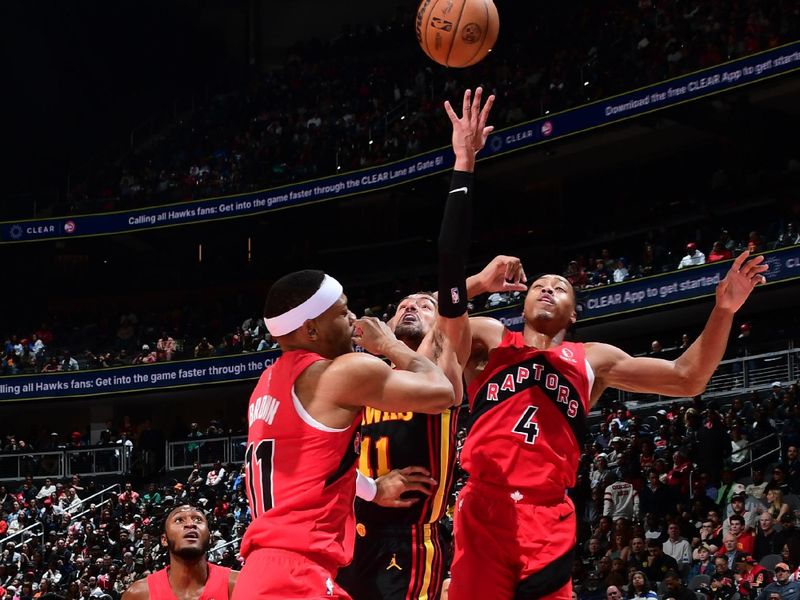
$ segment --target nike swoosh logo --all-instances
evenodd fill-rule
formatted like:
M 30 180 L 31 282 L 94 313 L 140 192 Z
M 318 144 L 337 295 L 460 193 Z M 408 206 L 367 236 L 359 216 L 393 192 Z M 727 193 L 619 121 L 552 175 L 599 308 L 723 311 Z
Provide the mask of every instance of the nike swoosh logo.
M 450 191 L 451 195 L 453 193 L 460 192 L 464 192 L 465 194 L 469 192 L 469 189 L 466 187 L 462 187 L 460 188 L 454 189 Z

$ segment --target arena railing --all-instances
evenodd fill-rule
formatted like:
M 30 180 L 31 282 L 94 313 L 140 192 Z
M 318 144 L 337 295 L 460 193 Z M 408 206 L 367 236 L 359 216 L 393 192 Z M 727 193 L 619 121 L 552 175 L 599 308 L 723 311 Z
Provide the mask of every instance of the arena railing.
M 172 442 L 166 442 L 166 470 L 171 471 L 191 468 L 195 462 L 200 463 L 201 467 L 211 467 L 217 460 L 224 464 L 230 462 L 231 446 L 231 439 L 228 435 L 223 437 L 200 437 Z
M 104 505 L 110 501 L 110 499 L 106 499 L 92 507 L 89 501 L 99 496 L 100 497 L 110 492 L 116 488 L 119 492 L 122 489 L 120 483 L 116 483 L 85 498 L 81 498 L 80 501 L 83 508 L 89 503 L 89 508 L 83 510 L 75 515 L 72 515 L 70 519 L 70 523 L 75 522 L 76 520 L 100 506 Z
M 240 543 L 242 538 L 235 538 L 220 546 L 209 549 L 208 553 L 209 555 L 214 554 L 226 548 Z
M 754 465 L 764 468 L 763 467 L 771 462 L 778 462 L 782 456 L 782 437 L 777 433 L 773 433 L 753 441 L 748 444 L 737 451 L 737 453 L 749 451 L 751 458 L 753 454 L 753 448 L 762 447 L 769 442 L 772 447 L 767 449 L 763 453 L 745 462 L 731 466 L 733 473 L 738 473 L 749 467 L 751 477 Z
M 35 479 L 51 478 L 60 479 L 65 478 L 66 468 L 66 459 L 63 451 L 26 451 L 22 453 L 0 453 L 0 481 L 20 481 L 30 474 Z
M 0 550 L 4 547 L 7 542 L 17 537 L 38 527 L 41 530 L 39 535 L 41 538 L 41 546 L 44 547 L 45 543 L 45 532 L 43 522 L 36 521 L 36 522 L 0 540 Z M 23 543 L 29 539 L 31 539 L 36 536 L 31 535 L 26 538 L 23 538 L 20 543 Z
M 800 348 L 790 348 L 788 349 L 741 357 L 722 361 L 711 378 L 703 395 L 707 399 L 715 398 L 720 399 L 737 396 L 754 391 L 758 392 L 769 390 L 774 382 L 780 382 L 783 387 L 800 379 Z M 645 405 L 649 407 L 675 402 L 675 398 L 657 395 L 640 394 L 618 391 L 616 399 L 630 406 Z
M 65 451 L 66 457 L 67 475 L 120 475 L 128 472 L 130 467 L 129 447 L 121 446 L 85 447 Z

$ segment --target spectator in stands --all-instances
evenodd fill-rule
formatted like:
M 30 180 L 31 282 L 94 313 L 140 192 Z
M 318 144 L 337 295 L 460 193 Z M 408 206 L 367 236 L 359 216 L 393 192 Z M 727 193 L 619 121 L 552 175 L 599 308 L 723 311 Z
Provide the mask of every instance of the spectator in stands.
M 662 581 L 668 571 L 678 572 L 679 567 L 674 558 L 663 553 L 662 543 L 656 539 L 650 539 L 647 544 L 649 555 L 649 563 L 645 571 L 649 580 L 657 583 Z
M 42 373 L 49 373 L 61 371 L 61 367 L 58 362 L 56 356 L 51 356 L 41 370 Z
M 765 511 L 771 515 L 773 519 L 779 521 L 781 516 L 782 516 L 791 510 L 788 504 L 782 500 L 784 495 L 780 487 L 769 488 L 768 486 L 766 494 L 767 505 Z
M 629 569 L 633 569 L 644 570 L 648 566 L 650 561 L 649 559 L 650 555 L 647 548 L 644 538 L 642 536 L 636 535 L 631 540 L 631 548 L 628 560 L 628 565 Z
M 213 356 L 215 350 L 213 345 L 208 341 L 207 337 L 203 337 L 200 341 L 195 347 L 194 352 L 194 358 L 205 358 Z
M 715 557 L 715 571 L 711 576 L 711 581 L 708 587 L 708 591 L 714 600 L 728 600 L 736 593 L 735 574 L 729 566 L 728 561 L 725 557 Z
M 678 571 L 684 575 L 688 572 L 692 558 L 691 559 L 692 551 L 689 541 L 681 537 L 680 527 L 678 523 L 674 521 L 667 526 L 668 538 L 662 545 L 663 552 L 667 555 L 673 558 L 678 566 Z
M 604 589 L 601 588 L 600 577 L 598 573 L 593 571 L 587 575 L 585 584 L 578 595 L 578 600 L 601 600 L 605 599 Z
M 690 591 L 684 586 L 680 575 L 676 571 L 671 571 L 666 573 L 663 580 L 665 591 L 663 595 L 664 600 L 698 600 L 694 593 Z
M 800 234 L 796 229 L 794 223 L 790 222 L 786 224 L 786 229 L 779 234 L 775 247 L 778 248 L 786 247 L 800 244 Z
M 627 262 L 625 258 L 620 258 L 616 263 L 616 267 L 613 272 L 613 283 L 620 283 L 626 281 L 630 275 L 627 266 Z
M 76 371 L 80 369 L 78 361 L 73 357 L 71 355 L 69 351 L 64 351 L 60 370 L 65 371 Z
M 697 247 L 696 243 L 691 242 L 686 245 L 687 254 L 682 258 L 678 265 L 678 269 L 706 264 L 706 257 Z
M 733 514 L 728 518 L 729 528 L 729 533 L 735 537 L 737 541 L 737 550 L 742 553 L 750 555 L 753 551 L 754 539 L 751 529 L 746 527 L 745 522 L 745 518 L 740 514 Z
M 720 241 L 716 241 L 718 242 L 714 242 L 713 246 L 708 256 L 708 263 L 711 263 L 721 261 L 733 259 L 732 250 L 726 249 Z
M 140 498 L 139 493 L 134 490 L 131 482 L 126 482 L 124 487 L 124 491 L 120 493 L 118 497 L 120 504 L 131 503 L 131 504 L 138 505 Z
M 626 479 L 612 484 L 605 488 L 604 499 L 604 508 L 603 515 L 612 517 L 615 521 L 621 517 L 630 520 L 639 519 L 639 496 L 630 481 L 631 475 L 626 472 Z
M 757 600 L 773 600 L 773 594 L 777 594 L 777 600 L 791 600 L 800 597 L 800 582 L 790 580 L 791 570 L 786 562 L 780 562 L 774 566 L 775 581 L 765 586 L 761 593 L 757 596 Z
M 738 557 L 744 554 L 739 549 L 738 539 L 733 533 L 728 533 L 723 535 L 723 545 L 718 552 L 718 556 L 723 558 L 727 563 L 727 568 L 733 570 L 736 566 L 736 561 Z
M 742 526 L 741 530 L 734 531 L 734 535 L 738 536 L 741 531 L 754 529 L 756 525 L 757 515 L 756 510 L 748 511 L 746 507 L 747 496 L 743 491 L 739 491 L 731 496 L 731 502 L 727 509 L 727 517 L 723 530 L 726 532 L 731 530 L 731 528 L 737 520 L 730 520 L 735 516 L 741 517 L 741 522 Z M 747 550 L 749 553 L 751 550 Z
M 708 404 L 706 417 L 702 427 L 697 431 L 697 462 L 700 469 L 708 473 L 710 483 L 718 484 L 724 461 L 731 454 L 731 444 L 730 439 L 720 416 L 716 402 L 712 400 Z
M 787 476 L 789 487 L 792 493 L 797 493 L 800 488 L 800 453 L 797 446 L 790 445 L 787 449 L 785 458 L 782 465 Z M 788 393 L 784 396 L 788 396 L 793 403 L 795 401 Z
M 755 559 L 750 555 L 743 555 L 739 557 L 737 564 L 737 569 L 740 576 L 739 581 L 738 590 L 742 597 L 747 597 L 755 599 L 763 588 L 771 582 L 772 578 L 769 571 L 757 563 Z
M 762 238 L 757 231 L 750 231 L 748 238 L 747 249 L 752 254 L 750 255 L 765 251 L 765 246 Z
M 658 596 L 655 591 L 651 590 L 646 574 L 641 570 L 637 570 L 632 572 L 627 596 L 628 600 L 657 600 Z
M 640 496 L 640 510 L 642 514 L 651 514 L 661 518 L 674 509 L 674 504 L 673 493 L 671 489 L 660 481 L 658 475 L 655 470 L 650 470 L 647 475 L 647 483 L 642 489 Z
M 692 560 L 687 579 L 689 582 L 694 577 L 698 575 L 706 575 L 710 576 L 714 573 L 715 567 L 710 544 L 704 542 L 699 545 L 695 551 L 696 557 Z
M 749 442 L 743 434 L 741 426 L 736 422 L 730 429 L 731 450 L 730 461 L 734 468 L 750 461 L 750 450 L 745 447 L 749 445 Z
M 764 479 L 764 473 L 762 468 L 753 468 L 752 473 L 752 483 L 745 487 L 745 492 L 748 496 L 758 500 L 765 498 L 765 491 L 768 483 Z
M 216 461 L 211 469 L 206 476 L 205 485 L 210 488 L 214 489 L 220 487 L 225 481 L 226 472 L 220 461 Z
M 582 561 L 587 571 L 597 571 L 597 566 L 600 560 L 604 555 L 602 543 L 599 537 L 592 537 L 587 542 L 582 560 Z
M 759 528 L 755 537 L 753 555 L 756 560 L 760 560 L 765 556 L 772 554 L 780 554 L 786 539 L 785 534 L 781 531 L 775 529 L 775 522 L 769 511 L 762 513 L 759 517 Z
M 142 346 L 141 352 L 134 357 L 131 364 L 146 364 L 153 363 L 157 361 L 157 354 L 155 351 L 151 351 L 150 347 L 147 343 Z
M 157 362 L 171 361 L 175 352 L 176 344 L 175 340 L 169 335 L 167 331 L 163 331 L 161 336 L 157 342 L 156 349 Z

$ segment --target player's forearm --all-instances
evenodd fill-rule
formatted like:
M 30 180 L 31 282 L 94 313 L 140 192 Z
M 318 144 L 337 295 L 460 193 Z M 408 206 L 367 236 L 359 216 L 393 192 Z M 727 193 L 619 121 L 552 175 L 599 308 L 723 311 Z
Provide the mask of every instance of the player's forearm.
M 466 281 L 466 264 L 471 239 L 472 217 L 472 199 L 473 177 L 472 173 L 459 170 L 454 170 L 450 188 L 446 203 L 438 242 L 439 264 L 438 290 L 439 314 L 446 318 L 456 318 L 466 313 L 469 294 Z
M 446 402 L 448 406 L 454 402 L 454 393 L 452 384 L 442 370 L 433 362 L 421 354 L 412 350 L 402 342 L 396 341 L 384 349 L 383 355 L 395 365 L 396 369 L 413 373 L 416 379 L 412 384 L 419 401 L 423 404 L 439 405 Z
M 696 395 L 702 393 L 726 351 L 734 314 L 732 311 L 714 307 L 703 331 L 698 338 L 674 363 L 676 369 L 687 388 L 687 395 Z

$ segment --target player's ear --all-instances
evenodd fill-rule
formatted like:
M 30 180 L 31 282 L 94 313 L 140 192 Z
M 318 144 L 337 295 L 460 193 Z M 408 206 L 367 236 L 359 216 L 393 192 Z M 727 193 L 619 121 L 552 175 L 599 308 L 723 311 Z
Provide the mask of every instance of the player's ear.
M 570 320 L 570 324 L 573 325 L 576 323 L 577 318 L 577 314 L 575 310 L 573 310 L 571 314 Z
M 306 335 L 312 340 L 316 340 L 318 335 L 317 324 L 315 319 L 310 319 L 305 321 L 303 327 Z
M 166 533 L 162 533 L 160 537 L 160 543 L 162 547 L 168 547 L 167 536 L 166 538 Z

